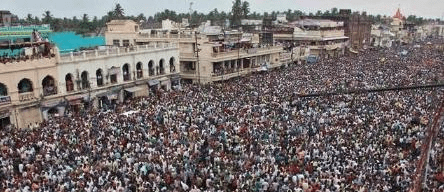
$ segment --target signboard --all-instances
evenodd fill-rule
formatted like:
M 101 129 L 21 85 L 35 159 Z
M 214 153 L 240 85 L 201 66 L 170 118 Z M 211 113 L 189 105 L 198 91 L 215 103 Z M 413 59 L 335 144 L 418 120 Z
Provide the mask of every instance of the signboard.
M 0 119 L 2 119 L 10 116 L 11 114 L 9 110 L 7 109 L 8 110 L 4 110 L 0 111 Z
M 10 96 L 0 96 L 0 107 L 2 105 L 6 105 L 11 103 L 11 99 Z

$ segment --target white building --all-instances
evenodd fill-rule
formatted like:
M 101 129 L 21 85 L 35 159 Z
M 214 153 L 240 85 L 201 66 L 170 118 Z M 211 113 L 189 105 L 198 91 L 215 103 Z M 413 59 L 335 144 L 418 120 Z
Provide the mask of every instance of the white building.
M 371 35 L 371 45 L 377 47 L 384 47 L 388 48 L 392 46 L 393 42 L 395 39 L 396 35 L 390 32 L 390 28 L 380 25 L 374 25 L 372 26 Z

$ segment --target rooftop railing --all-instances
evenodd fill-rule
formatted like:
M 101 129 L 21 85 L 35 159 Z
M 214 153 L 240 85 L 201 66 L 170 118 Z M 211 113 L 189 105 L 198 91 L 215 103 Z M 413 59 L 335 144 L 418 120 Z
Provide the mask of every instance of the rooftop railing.
M 125 54 L 127 54 L 141 52 L 152 51 L 161 49 L 165 49 L 178 48 L 178 47 L 177 43 L 156 43 L 158 44 L 141 45 L 129 47 L 111 47 L 101 50 L 95 49 L 97 50 L 91 50 L 79 52 L 72 52 L 60 55 L 60 61 L 63 62 L 67 62 L 72 61 L 89 59 L 103 57 Z

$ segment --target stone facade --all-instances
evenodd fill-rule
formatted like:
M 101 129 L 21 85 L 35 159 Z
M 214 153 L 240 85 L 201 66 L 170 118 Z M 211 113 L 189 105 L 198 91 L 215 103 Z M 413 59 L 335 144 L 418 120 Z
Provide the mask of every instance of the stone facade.
M 57 89 L 58 87 L 56 83 L 58 79 L 56 64 L 57 60 L 54 58 L 46 58 L 15 61 L 4 64 L 0 64 L 0 89 L 5 90 L 0 97 L 0 111 L 1 127 L 2 127 L 10 123 L 15 125 L 18 127 L 26 127 L 32 124 L 41 122 L 42 118 L 40 111 L 40 105 L 46 100 L 53 98 L 57 93 Z

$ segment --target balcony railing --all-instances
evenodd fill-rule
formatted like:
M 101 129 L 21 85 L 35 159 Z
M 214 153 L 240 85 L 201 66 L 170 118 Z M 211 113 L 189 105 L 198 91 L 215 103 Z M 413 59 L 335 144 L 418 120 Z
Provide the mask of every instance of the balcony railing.
M 0 96 L 0 106 L 10 104 L 11 103 L 11 99 L 10 96 Z
M 35 99 L 34 92 L 28 92 L 24 93 L 20 93 L 19 96 L 19 101 L 21 102 L 30 101 Z
M 57 93 L 57 87 L 55 86 L 47 86 L 49 87 L 44 87 L 43 90 L 43 96 L 45 96 L 56 95 Z
M 79 52 L 73 52 L 66 54 L 64 54 L 60 55 L 60 61 L 65 62 L 80 60 L 92 59 L 97 58 L 118 55 L 133 53 L 142 52 L 153 50 L 176 48 L 178 48 L 178 47 L 177 43 L 158 43 L 156 44 L 144 45 L 140 45 L 132 47 L 110 47 L 104 50 L 94 50 Z
M 175 39 L 179 39 L 179 38 L 183 39 L 188 38 L 190 39 L 194 37 L 192 34 L 151 34 L 143 33 L 139 35 L 142 38 L 153 38 L 151 39 L 160 38 Z
M 278 52 L 282 50 L 282 47 L 267 47 L 263 48 L 259 48 L 243 49 L 237 49 L 226 52 L 212 53 L 212 57 L 232 57 L 237 56 L 242 57 L 254 54 L 259 54 L 257 55 L 264 54 L 274 52 Z

